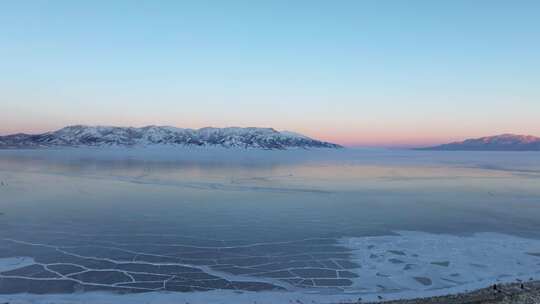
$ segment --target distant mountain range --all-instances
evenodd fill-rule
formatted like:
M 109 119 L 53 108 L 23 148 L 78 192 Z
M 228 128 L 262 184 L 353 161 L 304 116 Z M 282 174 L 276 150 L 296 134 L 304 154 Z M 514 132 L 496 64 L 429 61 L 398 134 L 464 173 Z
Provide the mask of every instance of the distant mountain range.
M 303 148 L 341 148 L 340 145 L 313 139 L 303 135 L 287 131 L 280 132 L 270 128 L 242 128 L 238 127 L 220 128 L 185 129 L 166 126 L 149 126 L 140 128 L 126 127 L 92 126 L 76 125 L 66 127 L 56 131 L 39 134 L 16 134 L 4 136 L 0 136 L 0 149 L 30 148 L 67 147 L 94 147 L 123 146 L 127 147 L 160 145 L 179 146 L 217 146 L 229 148 L 249 148 L 272 149 Z
M 512 134 L 505 134 L 501 135 L 472 139 L 468 139 L 464 141 L 440 145 L 432 147 L 421 148 L 418 150 L 434 150 L 457 151 L 540 151 L 540 138 L 538 137 Z

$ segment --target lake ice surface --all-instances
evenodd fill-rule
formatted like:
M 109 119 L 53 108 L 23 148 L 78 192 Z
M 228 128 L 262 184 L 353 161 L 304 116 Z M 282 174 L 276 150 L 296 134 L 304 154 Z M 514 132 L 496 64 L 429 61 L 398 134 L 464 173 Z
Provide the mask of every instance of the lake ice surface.
M 495 282 L 536 279 L 540 278 L 540 154 L 527 152 L 438 152 L 395 150 L 299 150 L 279 151 L 151 148 L 143 149 L 77 149 L 0 151 L 0 300 L 42 303 L 40 301 L 102 303 L 123 301 L 131 303 L 184 301 L 192 303 L 278 303 L 298 300 L 320 303 L 384 298 L 388 299 L 449 293 L 486 286 Z

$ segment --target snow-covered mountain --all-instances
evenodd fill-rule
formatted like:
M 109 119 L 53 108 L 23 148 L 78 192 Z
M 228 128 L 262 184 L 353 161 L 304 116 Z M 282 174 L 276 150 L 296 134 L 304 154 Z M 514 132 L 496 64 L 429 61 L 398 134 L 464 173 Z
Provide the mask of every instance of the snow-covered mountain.
M 422 148 L 422 150 L 456 150 L 473 151 L 540 151 L 540 139 L 539 137 L 511 134 L 500 135 L 473 139 L 468 139 L 464 141 L 451 143 L 427 148 Z
M 0 136 L 0 148 L 31 148 L 64 147 L 139 146 L 164 145 L 201 146 L 218 146 L 230 148 L 236 147 L 245 148 L 277 149 L 298 148 L 340 148 L 341 146 L 335 144 L 312 139 L 303 135 L 286 131 L 280 132 L 270 128 L 242 128 L 238 127 L 220 128 L 185 129 L 166 126 L 149 126 L 140 128 L 126 127 L 92 126 L 77 125 L 66 127 L 56 131 L 39 134 L 16 134 L 4 136 Z

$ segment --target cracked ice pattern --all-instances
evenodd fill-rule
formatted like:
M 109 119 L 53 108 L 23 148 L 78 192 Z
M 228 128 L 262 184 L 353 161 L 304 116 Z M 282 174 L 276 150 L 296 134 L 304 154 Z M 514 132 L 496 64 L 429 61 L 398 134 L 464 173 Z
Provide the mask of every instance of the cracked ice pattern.
M 55 232 L 38 232 L 25 239 L 3 238 L 0 243 L 0 258 L 4 257 L 4 264 L 12 265 L 0 273 L 0 293 L 17 293 L 21 292 L 40 293 L 68 292 L 102 290 L 132 292 L 159 291 L 182 291 L 235 290 L 254 291 L 310 289 L 344 291 L 354 283 L 350 280 L 358 275 L 353 271 L 360 266 L 350 261 L 350 250 L 338 245 L 335 239 L 309 239 L 294 241 L 249 244 L 241 241 L 225 241 L 162 235 L 77 235 Z M 17 260 L 12 257 L 25 257 Z M 36 241 L 45 239 L 50 242 Z M 16 266 L 18 260 L 21 266 Z
M 244 291 L 270 291 L 274 290 L 334 292 L 379 293 L 410 291 L 423 291 L 465 287 L 484 282 L 508 281 L 518 278 L 540 278 L 540 241 L 493 233 L 483 233 L 465 237 L 414 232 L 402 232 L 398 235 L 335 239 L 307 239 L 295 241 L 259 243 L 248 243 L 244 241 L 225 241 L 153 234 L 113 235 L 72 234 L 42 231 L 23 236 L 31 240 L 3 238 L 0 244 L 0 293 L 59 293 L 100 290 L 123 292 L 174 291 L 183 292 L 221 290 Z M 38 242 L 37 239 L 45 239 L 49 242 Z

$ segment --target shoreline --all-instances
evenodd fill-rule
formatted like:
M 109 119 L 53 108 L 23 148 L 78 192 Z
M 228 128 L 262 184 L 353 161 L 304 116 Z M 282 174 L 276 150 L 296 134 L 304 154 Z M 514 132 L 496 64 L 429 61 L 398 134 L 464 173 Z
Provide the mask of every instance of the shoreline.
M 372 302 L 364 302 L 360 301 L 349 303 L 352 304 L 364 303 L 369 304 L 454 304 L 501 304 L 514 303 L 519 304 L 524 303 L 529 304 L 535 304 L 540 303 L 540 281 L 536 280 L 522 283 L 509 283 L 493 285 L 489 287 L 478 289 L 473 291 L 442 296 L 425 297 L 412 299 L 392 300 L 387 301 L 383 300 Z

